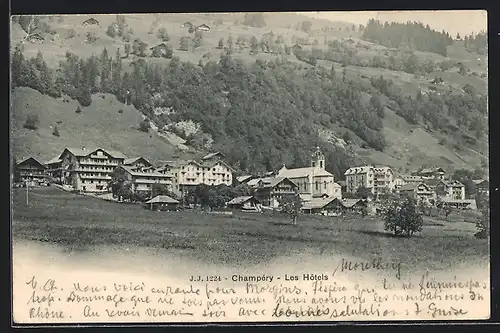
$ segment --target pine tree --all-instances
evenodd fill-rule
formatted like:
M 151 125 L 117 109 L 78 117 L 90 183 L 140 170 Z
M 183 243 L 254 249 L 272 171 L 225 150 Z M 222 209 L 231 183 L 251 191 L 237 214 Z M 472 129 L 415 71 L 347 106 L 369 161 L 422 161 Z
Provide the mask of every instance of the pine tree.
M 113 91 L 116 94 L 118 94 L 121 84 L 121 80 L 122 62 L 121 58 L 120 49 L 118 48 L 116 53 L 115 60 L 113 64 L 112 71 Z
M 126 58 L 128 58 L 130 54 L 131 48 L 130 43 L 126 43 L 125 46 L 125 54 Z
M 225 39 L 221 38 L 218 43 L 218 47 L 216 48 L 220 49 L 223 49 L 224 47 L 224 40 Z

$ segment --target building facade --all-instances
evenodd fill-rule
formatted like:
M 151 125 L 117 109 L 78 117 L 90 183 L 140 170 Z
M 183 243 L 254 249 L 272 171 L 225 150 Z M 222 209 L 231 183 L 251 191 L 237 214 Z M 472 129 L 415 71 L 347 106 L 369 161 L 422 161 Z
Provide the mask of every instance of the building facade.
M 32 157 L 25 159 L 20 162 L 16 164 L 16 169 L 17 175 L 14 176 L 20 182 L 32 186 L 45 184 L 48 180 L 46 170 L 47 172 L 47 167 L 42 163 L 36 159 Z
M 342 198 L 341 186 L 335 182 L 334 175 L 325 170 L 325 158 L 318 147 L 311 157 L 311 166 L 303 168 L 287 169 L 285 165 L 278 171 L 277 176 L 278 177 L 288 178 L 290 180 L 297 186 L 298 192 L 305 200 L 324 196 Z
M 195 160 L 181 160 L 165 162 L 161 167 L 156 169 L 157 172 L 162 173 L 171 173 L 173 176 L 173 191 L 176 195 L 183 196 L 185 195 L 188 189 L 203 184 L 211 186 L 226 185 L 231 186 L 233 182 L 233 169 L 223 161 L 217 158 L 218 159 L 206 159 L 199 162 Z
M 374 172 L 374 179 L 373 194 L 376 196 L 384 194 L 392 193 L 394 190 L 394 171 L 390 167 L 384 166 L 383 166 L 373 168 Z
M 430 203 L 437 198 L 436 197 L 435 193 L 429 186 L 422 182 L 423 183 L 413 183 L 407 184 L 399 188 L 399 194 L 403 197 L 409 197 L 414 199 L 418 202 L 426 202 Z
M 172 180 L 173 176 L 168 173 L 160 173 L 155 171 L 151 168 L 138 166 L 121 165 L 117 167 L 114 175 L 119 174 L 124 175 L 129 182 L 131 183 L 133 192 L 143 191 L 144 192 L 150 192 L 155 184 L 162 185 L 166 186 L 168 191 L 172 192 Z
M 445 171 L 441 168 L 424 168 L 417 172 L 417 176 L 420 176 L 423 180 L 428 179 L 436 179 L 443 180 L 445 176 Z
M 62 175 L 62 179 L 63 185 L 70 185 L 75 191 L 90 192 L 109 192 L 108 185 L 111 180 L 111 175 L 116 167 L 123 164 L 126 156 L 121 153 L 116 151 L 106 150 L 101 148 L 93 149 L 88 149 L 84 147 L 80 149 L 74 148 L 65 148 L 59 157 L 61 161 Z
M 440 181 L 440 183 L 436 185 L 435 190 L 436 194 L 442 199 L 461 200 L 465 200 L 465 185 L 457 181 Z
M 254 197 L 264 206 L 268 207 L 275 208 L 279 207 L 280 203 L 284 196 L 289 195 L 294 195 L 298 193 L 298 189 L 297 185 L 288 178 L 280 177 L 274 177 L 270 178 L 266 178 L 260 179 L 257 185 L 253 188 L 254 192 Z

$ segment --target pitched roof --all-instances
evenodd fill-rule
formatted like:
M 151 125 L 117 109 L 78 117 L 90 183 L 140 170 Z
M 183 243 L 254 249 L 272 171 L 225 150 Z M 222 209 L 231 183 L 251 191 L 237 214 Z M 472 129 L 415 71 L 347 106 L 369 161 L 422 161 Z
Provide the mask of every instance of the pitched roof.
M 312 199 L 305 202 L 304 203 L 302 207 L 302 209 L 315 209 L 322 208 L 329 204 L 330 203 L 335 200 L 338 200 L 338 198 L 312 198 Z
M 244 182 L 251 179 L 254 176 L 250 175 L 243 175 L 238 177 L 237 176 L 237 181 L 241 183 L 242 182 Z
M 242 204 L 250 200 L 253 200 L 258 201 L 252 196 L 242 196 L 234 198 L 227 203 L 229 205 L 231 205 Z
M 99 23 L 95 18 L 90 18 L 86 20 L 82 23 L 91 23 L 89 22 Z
M 158 48 L 167 48 L 167 47 L 166 43 L 161 43 L 157 45 L 150 48 L 150 50 L 152 50 Z
M 344 175 L 350 175 L 366 173 L 371 170 L 373 170 L 373 166 L 362 166 L 360 167 L 354 167 L 347 169 Z
M 365 202 L 361 199 L 342 199 L 344 200 L 340 200 L 343 206 L 347 208 L 348 208 L 352 207 L 360 202 L 364 203 Z
M 218 155 L 222 155 L 220 156 L 225 157 L 225 155 L 223 153 L 219 152 L 216 152 L 208 154 L 206 156 L 202 157 L 202 160 L 206 160 L 214 157 Z
M 67 150 L 74 155 L 78 157 L 82 157 L 87 156 L 94 152 L 98 150 L 101 150 L 105 152 L 111 156 L 115 158 L 121 159 L 125 159 L 127 158 L 124 154 L 120 152 L 115 150 L 111 150 L 100 148 L 98 147 L 89 149 L 87 148 L 75 148 L 67 147 L 63 150 Z M 59 155 L 59 159 L 61 157 L 62 153 Z
M 306 168 L 302 168 L 288 169 L 284 168 L 280 170 L 278 175 L 281 177 L 288 178 L 299 178 L 308 177 L 309 175 L 316 176 L 333 176 L 331 173 L 323 169 L 319 169 L 314 167 L 304 167 Z
M 407 175 L 401 175 L 401 178 L 405 181 L 422 181 L 422 177 L 421 176 Z
M 157 203 L 178 203 L 180 202 L 168 196 L 164 195 L 159 195 L 155 197 L 146 202 L 146 204 Z
M 124 160 L 123 164 L 126 165 L 132 164 L 136 162 L 141 159 L 142 159 L 148 163 L 149 165 L 153 165 L 145 158 L 141 157 L 135 157 L 131 158 L 128 158 Z
M 171 175 L 157 172 L 156 171 L 150 172 L 139 171 L 133 167 L 128 165 L 121 165 L 120 167 L 122 168 L 133 176 L 141 176 L 150 177 L 152 176 L 162 178 L 169 178 L 173 177 Z
M 62 160 L 58 157 L 60 156 L 57 156 L 53 158 L 45 163 L 46 165 L 58 163 L 62 162 Z
M 249 180 L 247 184 L 250 186 L 257 186 L 258 184 L 263 178 L 253 178 L 255 179 L 251 179 L 250 182 Z
M 35 163 L 39 165 L 43 168 L 46 168 L 46 165 L 42 163 L 37 159 L 33 157 L 28 157 L 17 163 L 17 167 L 18 166 L 27 162 L 31 160 L 35 162 Z
M 277 185 L 285 180 L 289 180 L 288 178 L 284 177 L 270 177 L 268 178 L 263 178 L 259 180 L 264 183 L 264 187 L 273 187 Z M 296 186 L 293 182 L 289 181 L 295 186 Z
M 478 180 L 473 180 L 474 184 L 478 185 L 483 184 L 489 184 L 489 181 L 488 180 L 480 179 Z
M 449 187 L 455 186 L 464 187 L 465 185 L 460 182 L 456 180 L 450 180 L 452 181 L 445 180 L 441 181 L 447 186 L 451 186 Z
M 412 183 L 404 185 L 399 188 L 399 191 L 412 190 L 414 190 L 420 186 L 425 186 L 430 192 L 431 188 L 428 185 L 423 182 L 419 182 L 421 183 Z
M 34 34 L 31 34 L 27 36 L 26 35 L 26 39 L 36 38 L 40 39 L 44 39 L 44 38 L 41 34 L 37 33 L 32 33 Z
M 400 187 L 399 190 L 400 191 L 414 190 L 422 183 L 409 183 L 411 184 L 406 184 Z
M 427 179 L 423 180 L 423 183 L 427 185 L 432 188 L 437 186 L 438 184 L 442 182 L 442 180 L 438 179 Z

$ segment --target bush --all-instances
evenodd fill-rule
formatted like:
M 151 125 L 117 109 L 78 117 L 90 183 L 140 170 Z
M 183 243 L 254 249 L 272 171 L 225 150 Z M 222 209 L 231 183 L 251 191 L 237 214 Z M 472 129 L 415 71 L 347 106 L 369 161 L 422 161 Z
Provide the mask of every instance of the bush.
M 55 126 L 52 133 L 54 136 L 58 137 L 60 136 L 59 131 L 57 127 L 58 126 Z
M 121 109 L 117 112 L 121 114 L 123 113 L 123 109 Z
M 385 222 L 384 229 L 393 232 L 397 236 L 402 236 L 411 237 L 416 232 L 421 232 L 423 223 L 422 215 L 418 212 L 416 203 L 414 199 L 409 198 L 400 203 L 394 202 L 386 212 L 384 218 Z
M 487 239 L 489 235 L 490 231 L 490 220 L 489 207 L 485 207 L 482 211 L 482 216 L 478 222 L 476 223 L 476 227 L 478 231 L 475 235 L 476 238 L 483 239 Z
M 81 113 L 82 111 L 79 105 L 75 111 L 77 113 Z
M 38 115 L 36 114 L 31 114 L 29 115 L 28 115 L 26 120 L 24 124 L 24 128 L 32 130 L 36 130 L 38 128 L 39 120 Z
M 148 131 L 149 133 L 150 125 L 150 124 L 148 120 L 146 119 L 141 122 L 140 122 L 139 126 L 139 130 L 147 133 Z

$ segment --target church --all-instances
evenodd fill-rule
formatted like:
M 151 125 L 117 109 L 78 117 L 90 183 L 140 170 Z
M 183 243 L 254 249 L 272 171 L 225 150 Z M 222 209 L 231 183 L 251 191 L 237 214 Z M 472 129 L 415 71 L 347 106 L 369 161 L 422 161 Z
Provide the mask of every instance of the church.
M 325 170 L 325 157 L 318 147 L 311 157 L 311 166 L 307 167 L 291 169 L 287 169 L 285 165 L 278 171 L 277 177 L 283 177 L 287 178 L 297 185 L 299 194 L 304 201 L 308 201 L 314 198 L 325 197 L 342 199 L 341 186 L 334 181 L 334 175 Z

